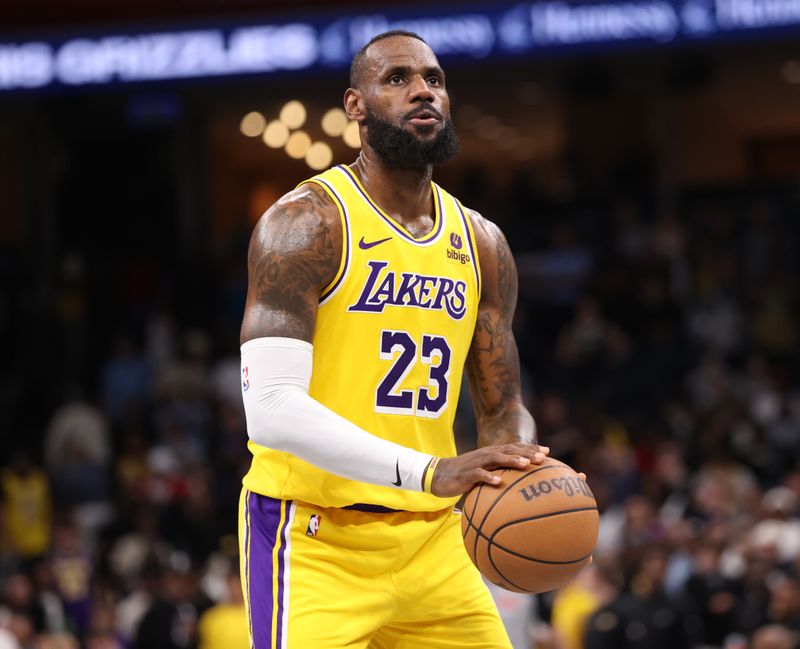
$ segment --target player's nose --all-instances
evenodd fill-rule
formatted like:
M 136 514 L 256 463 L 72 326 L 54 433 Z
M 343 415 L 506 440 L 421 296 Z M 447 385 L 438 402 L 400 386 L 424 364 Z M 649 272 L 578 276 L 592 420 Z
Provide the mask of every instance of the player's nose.
M 411 79 L 409 86 L 410 98 L 411 102 L 425 101 L 434 102 L 435 96 L 423 75 L 414 75 Z

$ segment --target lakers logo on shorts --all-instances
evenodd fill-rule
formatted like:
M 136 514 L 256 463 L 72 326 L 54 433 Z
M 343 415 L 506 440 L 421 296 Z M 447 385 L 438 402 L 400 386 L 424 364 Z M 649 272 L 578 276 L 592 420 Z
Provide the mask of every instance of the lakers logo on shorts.
M 310 517 L 306 532 L 306 536 L 314 537 L 317 535 L 320 525 L 321 518 L 318 514 L 314 514 Z

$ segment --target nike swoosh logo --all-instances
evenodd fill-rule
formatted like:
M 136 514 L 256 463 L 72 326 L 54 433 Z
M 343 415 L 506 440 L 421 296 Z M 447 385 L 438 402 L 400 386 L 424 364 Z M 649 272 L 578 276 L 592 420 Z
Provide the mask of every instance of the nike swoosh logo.
M 368 249 L 390 240 L 393 237 L 389 237 L 375 241 L 371 242 L 365 242 L 363 236 L 359 242 L 359 247 L 364 250 Z
M 402 480 L 399 471 L 399 458 L 396 463 L 396 471 L 397 481 L 392 481 L 392 484 L 399 487 L 402 485 Z

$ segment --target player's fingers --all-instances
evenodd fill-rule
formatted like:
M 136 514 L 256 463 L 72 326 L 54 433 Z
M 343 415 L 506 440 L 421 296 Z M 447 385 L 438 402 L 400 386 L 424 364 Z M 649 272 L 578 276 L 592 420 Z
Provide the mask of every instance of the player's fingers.
M 507 444 L 502 446 L 497 450 L 509 454 L 519 454 L 528 457 L 532 457 L 537 454 L 548 455 L 550 451 L 549 447 L 537 445 L 538 444 L 520 444 Z
M 518 454 L 529 459 L 534 463 L 539 463 L 543 462 L 550 451 L 549 447 L 542 446 L 534 444 L 513 444 L 511 445 L 505 445 L 502 450 L 508 454 Z
M 550 452 L 550 448 L 545 446 L 537 445 L 537 451 L 534 455 L 533 462 L 538 464 L 544 462 Z
M 547 457 L 547 453 L 545 453 L 541 451 L 538 451 L 534 453 L 532 460 L 533 463 L 538 464 L 543 463 Z M 549 448 L 548 451 L 549 453 Z
M 524 468 L 531 463 L 531 458 L 518 454 L 512 454 L 500 452 L 494 452 L 485 459 L 488 460 L 482 464 L 483 468 L 499 468 L 503 467 L 516 468 Z
M 497 485 L 501 483 L 502 479 L 501 477 L 486 470 L 487 469 L 477 468 L 473 473 L 474 483 L 479 483 L 481 482 L 490 484 Z

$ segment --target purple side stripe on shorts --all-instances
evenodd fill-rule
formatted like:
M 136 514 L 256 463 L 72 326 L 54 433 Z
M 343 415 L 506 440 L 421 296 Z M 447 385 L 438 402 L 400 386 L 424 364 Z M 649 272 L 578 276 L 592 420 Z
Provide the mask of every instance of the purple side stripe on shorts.
M 244 548 L 243 552 L 244 556 L 244 583 L 247 591 L 246 596 L 246 601 L 248 617 L 248 628 L 250 640 L 250 649 L 254 649 L 254 645 L 252 619 L 252 608 L 250 602 L 250 565 L 249 558 L 251 533 L 250 532 L 250 499 L 251 493 L 248 489 L 245 494 L 244 505 Z
M 252 639 L 255 649 L 271 649 L 281 646 L 273 644 L 273 554 L 276 542 L 280 537 L 280 529 L 282 501 L 250 492 L 248 499 L 250 514 L 250 528 L 249 561 L 250 566 L 249 593 L 252 623 Z

